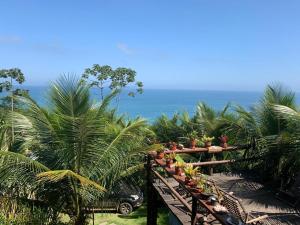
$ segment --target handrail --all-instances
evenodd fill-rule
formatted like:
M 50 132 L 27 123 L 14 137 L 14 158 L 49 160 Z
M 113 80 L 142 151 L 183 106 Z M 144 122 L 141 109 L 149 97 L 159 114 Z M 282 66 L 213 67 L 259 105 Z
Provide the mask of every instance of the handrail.
M 166 180 L 157 172 L 153 170 L 151 171 L 167 186 L 176 197 L 190 212 L 191 214 L 192 212 L 192 208 L 182 197 Z

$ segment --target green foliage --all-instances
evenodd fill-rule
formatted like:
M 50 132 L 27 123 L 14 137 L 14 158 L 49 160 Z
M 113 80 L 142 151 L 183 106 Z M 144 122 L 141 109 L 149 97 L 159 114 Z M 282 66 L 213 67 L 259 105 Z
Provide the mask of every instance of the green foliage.
M 146 137 L 151 136 L 152 132 L 147 127 L 146 121 L 140 118 L 128 121 L 120 118 L 116 120 L 108 117 L 109 113 L 108 105 L 111 100 L 118 92 L 114 91 L 103 100 L 100 105 L 93 105 L 89 93 L 89 87 L 74 77 L 63 77 L 52 85 L 49 98 L 49 109 L 42 108 L 28 96 L 18 98 L 27 108 L 20 112 L 14 112 L 12 118 L 15 125 L 16 138 L 21 142 L 18 153 L 0 151 L 0 181 L 8 181 L 15 186 L 26 190 L 23 195 L 27 197 L 34 193 L 39 200 L 58 210 L 68 213 L 74 224 L 84 224 L 87 218 L 84 209 L 101 197 L 105 189 L 109 189 L 114 182 L 123 177 L 126 170 L 129 174 L 137 164 L 135 159 L 140 159 L 141 152 L 145 150 L 148 145 Z M 21 154 L 23 151 L 26 155 Z
M 12 88 L 12 82 L 5 80 L 10 78 L 14 80 L 20 84 L 22 84 L 25 80 L 24 74 L 22 73 L 20 69 L 16 68 L 11 68 L 13 69 L 1 69 L 0 72 L 0 78 L 4 79 L 4 81 L 0 82 L 0 92 L 4 91 L 2 90 L 10 91 Z
M 300 116 L 295 103 L 295 94 L 280 85 L 268 85 L 259 103 L 249 110 L 247 110 L 240 106 L 232 106 L 228 103 L 222 111 L 217 111 L 205 103 L 198 103 L 195 115 L 190 116 L 186 113 L 180 114 L 176 114 L 170 119 L 164 115 L 158 118 L 154 123 L 152 127 L 157 136 L 157 139 L 162 142 L 177 141 L 187 140 L 191 135 L 191 131 L 195 137 L 196 133 L 203 137 L 196 145 L 201 146 L 207 139 L 204 135 L 218 137 L 225 134 L 229 137 L 229 144 L 233 144 L 245 147 L 245 151 L 235 152 L 230 152 L 216 155 L 216 159 L 226 159 L 259 158 L 255 160 L 230 166 L 220 166 L 224 170 L 229 171 L 233 169 L 250 169 L 259 173 L 263 179 L 267 179 L 284 186 L 288 185 L 300 170 L 299 156 Z M 206 160 L 208 156 L 203 155 L 200 160 Z M 194 161 L 194 157 L 189 157 L 188 161 Z M 219 141 L 217 139 L 212 141 Z M 218 145 L 220 143 L 213 143 Z
M 114 70 L 109 66 L 107 65 L 101 66 L 98 64 L 94 64 L 91 68 L 87 68 L 81 78 L 85 81 L 89 81 L 91 86 L 94 86 L 100 88 L 101 93 L 101 97 L 103 100 L 104 96 L 104 88 L 107 87 L 112 90 L 116 90 L 114 89 L 120 90 L 132 83 L 135 83 L 136 88 L 136 92 L 140 94 L 143 93 L 143 84 L 141 81 L 137 81 L 135 80 L 136 76 L 136 72 L 133 70 L 129 68 L 125 68 L 121 67 L 117 68 Z M 135 96 L 135 92 L 129 91 L 128 95 L 133 97 Z
M 210 142 L 214 140 L 214 137 L 209 137 L 205 135 L 204 135 L 201 140 L 203 140 L 201 141 L 205 143 L 206 142 Z
M 288 109 L 288 112 L 293 112 L 289 115 L 295 115 L 295 94 L 279 85 L 272 86 L 267 86 L 264 94 L 260 102 L 249 111 L 246 110 L 239 106 L 235 108 L 236 113 L 238 116 L 236 120 L 226 129 L 235 143 L 245 143 L 249 145 L 250 149 L 244 152 L 246 157 L 261 157 L 261 160 L 257 160 L 247 165 L 248 168 L 254 169 L 260 173 L 263 178 L 269 179 L 280 182 L 282 184 L 287 183 L 286 178 L 291 178 L 300 168 L 299 164 L 289 161 L 291 156 L 295 156 L 298 152 L 298 144 L 299 137 L 297 133 L 298 129 L 290 129 L 293 123 L 293 128 L 297 127 L 290 117 L 281 117 L 277 115 L 279 113 L 287 115 L 283 109 Z M 274 105 L 278 105 L 277 110 L 273 110 Z
M 9 198 L 5 197 L 1 197 L 0 212 L 0 224 L 3 225 L 33 225 L 31 224 L 38 225 L 64 225 L 58 222 L 59 221 L 59 217 L 58 213 L 54 211 L 50 208 L 45 206 L 36 206 L 34 201 L 27 201 L 27 202 L 23 199 L 18 200 L 18 199 Z
M 165 143 L 170 141 L 183 142 L 187 145 L 189 145 L 190 138 L 199 138 L 205 134 L 211 136 L 217 137 L 222 135 L 228 125 L 235 121 L 236 117 L 233 113 L 228 110 L 230 105 L 227 104 L 222 111 L 217 111 L 212 108 L 204 103 L 199 103 L 196 108 L 196 112 L 192 117 L 186 112 L 180 114 L 176 114 L 170 119 L 165 115 L 163 115 L 156 120 L 152 125 L 152 129 L 156 134 L 159 141 Z
M 197 131 L 193 131 L 186 136 L 191 140 L 197 140 L 198 136 L 199 138 Z

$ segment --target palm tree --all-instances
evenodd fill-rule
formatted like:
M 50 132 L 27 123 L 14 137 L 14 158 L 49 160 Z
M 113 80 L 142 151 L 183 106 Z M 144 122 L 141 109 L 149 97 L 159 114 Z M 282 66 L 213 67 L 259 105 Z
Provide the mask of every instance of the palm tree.
M 49 95 L 49 108 L 47 109 L 41 107 L 33 100 L 28 97 L 21 97 L 22 102 L 27 106 L 23 113 L 15 113 L 13 117 L 16 135 L 22 142 L 21 148 L 27 155 L 5 151 L 0 151 L 0 179 L 9 179 L 11 183 L 26 190 L 27 195 L 57 208 L 69 214 L 75 225 L 85 224 L 87 217 L 85 209 L 93 204 L 96 199 L 102 196 L 105 191 L 110 188 L 114 181 L 120 178 L 127 169 L 132 166 L 131 162 L 140 151 L 146 146 L 145 137 L 151 133 L 147 128 L 145 120 L 138 118 L 114 129 L 113 130 L 107 115 L 107 108 L 111 100 L 117 93 L 116 91 L 104 99 L 99 106 L 92 104 L 89 93 L 89 87 L 72 76 L 64 76 L 52 85 Z
M 283 181 L 281 186 L 288 186 L 292 181 L 300 172 L 300 156 L 299 158 L 300 152 L 300 113 L 298 110 L 282 105 L 273 105 L 274 112 L 278 115 L 278 117 L 286 122 L 288 126 L 287 131 L 281 136 L 286 146 L 284 150 L 281 162 L 281 168 L 283 172 Z
M 207 104 L 203 102 L 202 102 L 197 105 L 196 113 L 193 119 L 198 126 L 200 126 L 203 134 L 211 136 L 219 137 L 224 131 L 224 127 L 236 119 L 233 113 L 229 112 L 230 104 L 230 103 L 226 104 L 224 108 L 221 110 L 216 110 Z
M 264 94 L 259 103 L 253 107 L 249 111 L 237 105 L 234 109 L 237 114 L 237 119 L 230 124 L 227 128 L 232 137 L 235 138 L 235 142 L 243 142 L 248 144 L 251 148 L 247 151 L 245 151 L 245 156 L 250 157 L 261 157 L 262 160 L 257 160 L 247 165 L 257 168 L 260 173 L 266 177 L 271 177 L 275 180 L 282 176 L 283 171 L 282 164 L 285 152 L 284 149 L 287 145 L 283 138 L 288 128 L 288 124 L 286 120 L 277 116 L 272 109 L 274 104 L 285 106 L 287 106 L 292 109 L 296 109 L 295 100 L 295 95 L 293 92 L 286 90 L 282 85 L 274 85 L 272 86 L 268 85 Z

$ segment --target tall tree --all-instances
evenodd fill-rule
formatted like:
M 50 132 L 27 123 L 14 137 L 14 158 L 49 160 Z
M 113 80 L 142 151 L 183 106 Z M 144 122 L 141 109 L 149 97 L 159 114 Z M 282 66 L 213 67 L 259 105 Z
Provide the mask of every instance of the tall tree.
M 136 81 L 136 71 L 129 68 L 125 68 L 121 67 L 114 69 L 107 65 L 101 66 L 98 64 L 94 64 L 91 68 L 87 68 L 82 76 L 83 80 L 88 81 L 90 85 L 100 88 L 100 93 L 102 101 L 104 98 L 104 88 L 108 88 L 112 90 L 117 89 L 119 90 L 122 89 L 130 84 L 135 84 L 136 88 L 136 92 L 130 91 L 127 95 L 134 97 L 136 93 L 143 93 L 143 83 L 140 81 Z
M 4 91 L 11 91 L 11 110 L 13 113 L 14 109 L 14 93 L 13 81 L 15 81 L 20 84 L 21 84 L 25 81 L 25 77 L 21 70 L 17 68 L 14 68 L 10 69 L 1 69 L 0 72 L 0 79 L 1 77 L 3 81 L 0 82 L 0 93 Z M 12 122 L 11 126 L 12 132 L 12 142 L 14 139 L 14 126 Z M 19 88 L 18 91 L 19 93 Z

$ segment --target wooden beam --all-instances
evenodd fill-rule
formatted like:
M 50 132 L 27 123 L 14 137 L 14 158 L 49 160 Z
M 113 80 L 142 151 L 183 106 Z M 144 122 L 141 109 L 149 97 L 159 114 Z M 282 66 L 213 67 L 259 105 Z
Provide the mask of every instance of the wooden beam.
M 181 203 L 188 209 L 191 214 L 192 212 L 192 208 L 178 192 L 171 186 L 170 185 L 166 179 L 162 177 L 159 173 L 153 170 L 152 171 L 156 177 L 158 177 L 170 190 Z
M 208 166 L 215 165 L 224 164 L 233 163 L 237 161 L 235 160 L 231 159 L 233 160 L 227 160 L 211 161 L 204 162 L 190 163 L 194 166 Z
M 193 149 L 189 148 L 185 148 L 181 150 L 177 149 L 178 150 L 165 150 L 164 153 L 167 154 L 174 153 L 178 154 L 187 153 L 205 153 L 203 152 L 211 153 L 218 153 L 232 151 L 242 150 L 235 146 L 229 146 L 231 147 L 223 148 L 222 147 L 222 151 L 218 152 L 212 152 L 214 151 L 209 152 L 209 149 L 207 148 L 197 148 Z

